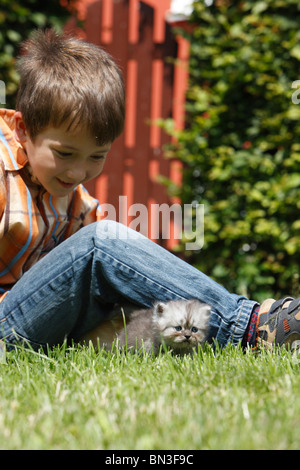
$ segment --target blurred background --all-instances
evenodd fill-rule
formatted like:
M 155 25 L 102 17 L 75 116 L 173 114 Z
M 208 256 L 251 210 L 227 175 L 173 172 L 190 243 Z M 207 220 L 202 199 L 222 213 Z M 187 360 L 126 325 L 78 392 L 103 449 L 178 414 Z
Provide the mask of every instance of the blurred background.
M 119 212 L 119 196 L 126 196 L 127 206 L 138 203 L 150 209 L 153 204 L 205 204 L 204 245 L 201 250 L 186 252 L 184 239 L 178 240 L 171 236 L 167 241 L 162 235 L 154 241 L 173 251 L 232 291 L 260 301 L 266 297 L 278 297 L 288 294 L 300 296 L 299 273 L 300 249 L 300 133 L 300 107 L 292 83 L 300 79 L 300 6 L 298 0 L 195 0 L 60 0 L 0 0 L 0 79 L 5 85 L 5 102 L 0 106 L 14 109 L 18 78 L 15 66 L 21 41 L 27 38 L 33 29 L 52 27 L 76 35 L 101 46 L 111 53 L 123 71 L 126 89 L 126 120 L 124 134 L 114 143 L 103 174 L 88 185 L 88 190 L 102 203 L 111 203 Z M 131 218 L 123 213 L 121 222 L 130 224 Z M 149 221 L 149 226 L 157 221 Z

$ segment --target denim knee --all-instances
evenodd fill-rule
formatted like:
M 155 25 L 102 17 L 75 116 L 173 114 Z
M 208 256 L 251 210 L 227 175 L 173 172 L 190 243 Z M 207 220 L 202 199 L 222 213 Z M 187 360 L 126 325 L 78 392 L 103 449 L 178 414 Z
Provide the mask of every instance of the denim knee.
M 148 240 L 143 235 L 131 229 L 125 225 L 121 223 L 111 220 L 101 220 L 92 225 L 96 226 L 95 227 L 95 231 L 96 239 L 101 241 L 102 240 Z

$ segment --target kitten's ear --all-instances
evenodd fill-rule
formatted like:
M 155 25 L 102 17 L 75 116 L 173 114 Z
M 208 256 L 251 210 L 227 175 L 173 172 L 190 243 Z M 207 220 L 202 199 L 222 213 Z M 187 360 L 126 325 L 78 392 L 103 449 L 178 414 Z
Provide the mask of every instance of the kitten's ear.
M 201 307 L 201 312 L 203 316 L 203 317 L 208 323 L 211 314 L 211 310 L 212 310 L 211 306 L 207 304 L 203 304 Z
M 208 323 L 211 313 L 212 308 L 209 304 L 203 303 L 196 299 L 192 299 L 194 300 L 190 300 L 190 308 L 191 308 L 193 312 L 197 313 L 198 311 L 201 315 L 201 318 Z
M 201 312 L 208 312 L 208 314 L 211 310 L 211 306 L 205 303 L 204 303 L 197 299 L 191 299 L 187 301 L 189 304 L 192 311 L 197 311 L 201 310 Z
M 161 315 L 165 310 L 165 304 L 161 302 L 158 302 L 154 307 L 156 314 Z

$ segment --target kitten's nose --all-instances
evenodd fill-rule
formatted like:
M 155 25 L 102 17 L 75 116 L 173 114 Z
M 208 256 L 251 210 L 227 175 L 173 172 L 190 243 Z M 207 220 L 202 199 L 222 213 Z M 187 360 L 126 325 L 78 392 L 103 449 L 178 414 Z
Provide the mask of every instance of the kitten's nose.
M 187 340 L 189 339 L 191 335 L 186 334 L 184 335 Z

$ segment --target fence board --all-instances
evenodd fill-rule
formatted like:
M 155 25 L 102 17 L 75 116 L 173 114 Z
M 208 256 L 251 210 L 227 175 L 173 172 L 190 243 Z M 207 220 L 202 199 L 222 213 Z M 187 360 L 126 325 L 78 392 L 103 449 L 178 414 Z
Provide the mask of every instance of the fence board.
M 170 0 L 98 0 L 79 0 L 78 7 L 81 18 L 85 20 L 85 28 L 82 34 L 87 40 L 103 47 L 113 56 L 120 66 L 124 74 L 126 90 L 126 117 L 124 133 L 114 142 L 102 175 L 94 181 L 87 184 L 87 189 L 102 203 L 112 204 L 116 210 L 116 214 L 120 215 L 119 196 L 123 196 L 121 206 L 127 198 L 128 206 L 139 203 L 148 208 L 148 227 L 155 223 L 150 217 L 151 204 L 171 204 L 175 201 L 168 197 L 165 187 L 156 181 L 158 175 L 169 177 L 176 183 L 180 183 L 180 163 L 164 158 L 162 146 L 171 140 L 161 129 L 153 124 L 154 119 L 174 117 L 179 127 L 183 127 L 184 105 L 184 96 L 187 78 L 188 45 L 184 40 L 176 38 L 173 34 L 170 26 L 165 19 L 165 14 L 170 6 Z M 154 240 L 169 248 L 176 244 L 171 235 L 170 240 Z M 129 224 L 136 218 L 134 214 L 119 221 Z M 183 67 L 174 65 L 175 59 L 182 59 Z M 151 237 L 150 228 L 146 234 Z

